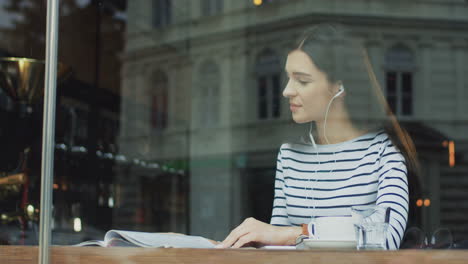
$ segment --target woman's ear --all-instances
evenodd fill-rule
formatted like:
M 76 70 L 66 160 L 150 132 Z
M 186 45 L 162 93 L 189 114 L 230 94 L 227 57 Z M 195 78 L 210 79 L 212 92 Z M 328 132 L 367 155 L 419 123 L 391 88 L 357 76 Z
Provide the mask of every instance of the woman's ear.
M 334 98 L 338 97 L 344 93 L 345 93 L 344 87 L 341 81 L 339 81 L 338 83 L 337 81 L 338 89 L 333 98 Z

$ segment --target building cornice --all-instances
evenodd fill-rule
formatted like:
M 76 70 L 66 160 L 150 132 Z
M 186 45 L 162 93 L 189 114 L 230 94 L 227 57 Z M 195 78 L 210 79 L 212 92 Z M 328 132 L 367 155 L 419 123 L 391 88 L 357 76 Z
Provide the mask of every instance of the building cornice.
M 219 43 L 228 43 L 232 46 L 243 46 L 242 41 L 246 41 L 243 50 L 253 43 L 249 43 L 253 36 L 264 36 L 272 33 L 292 31 L 289 38 L 296 38 L 298 31 L 302 31 L 309 26 L 320 23 L 326 23 L 330 21 L 341 23 L 353 27 L 355 31 L 362 33 L 371 30 L 377 31 L 383 28 L 390 29 L 410 28 L 413 30 L 435 30 L 440 32 L 438 37 L 443 37 L 450 38 L 454 31 L 459 31 L 468 32 L 468 20 L 464 21 L 445 19 L 405 18 L 399 18 L 382 16 L 378 17 L 352 15 L 317 13 L 311 13 L 301 16 L 281 19 L 277 21 L 263 23 L 241 27 L 220 32 L 214 32 L 181 39 L 169 42 L 161 43 L 154 43 L 150 41 L 143 47 L 125 51 L 121 57 L 124 62 L 135 61 L 143 59 L 149 56 L 153 57 L 158 56 L 168 56 L 168 55 L 190 60 L 190 54 L 193 49 L 197 49 L 206 45 L 213 46 Z M 132 33 L 132 38 L 147 37 L 155 32 Z M 369 36 L 370 40 L 366 42 L 372 44 L 382 41 L 382 37 Z M 418 33 L 408 33 L 415 36 Z M 167 31 L 172 30 L 168 27 Z

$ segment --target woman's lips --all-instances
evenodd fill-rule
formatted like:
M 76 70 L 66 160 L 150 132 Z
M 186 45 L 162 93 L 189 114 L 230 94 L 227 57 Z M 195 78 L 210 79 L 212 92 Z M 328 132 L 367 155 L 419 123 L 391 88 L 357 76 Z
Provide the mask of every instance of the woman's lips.
M 300 105 L 290 104 L 290 108 L 291 112 L 296 112 L 301 106 Z

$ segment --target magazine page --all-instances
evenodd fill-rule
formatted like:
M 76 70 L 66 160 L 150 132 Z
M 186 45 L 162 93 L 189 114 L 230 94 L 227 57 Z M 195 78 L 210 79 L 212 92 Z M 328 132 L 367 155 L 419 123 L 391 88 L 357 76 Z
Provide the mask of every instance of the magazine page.
M 104 241 L 98 240 L 88 240 L 90 241 L 85 241 L 78 244 L 72 246 L 97 246 L 106 247 L 106 243 Z
M 121 237 L 129 242 L 141 247 L 163 247 L 186 248 L 214 248 L 214 245 L 208 240 L 202 237 L 198 236 L 191 236 L 179 234 L 159 233 L 140 232 L 132 231 L 115 230 L 111 230 L 106 233 L 104 241 L 109 241 L 115 238 Z
M 139 247 L 139 246 L 133 243 L 132 243 L 121 237 L 115 237 L 105 242 L 105 243 L 107 247 Z

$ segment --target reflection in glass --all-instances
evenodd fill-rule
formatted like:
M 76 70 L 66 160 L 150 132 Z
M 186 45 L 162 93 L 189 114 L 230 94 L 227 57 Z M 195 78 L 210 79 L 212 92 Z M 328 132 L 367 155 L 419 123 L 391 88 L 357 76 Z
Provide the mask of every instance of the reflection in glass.
M 212 127 L 219 123 L 220 113 L 221 108 L 220 107 L 220 73 L 218 65 L 212 61 L 206 61 L 201 64 L 200 68 L 199 83 L 197 89 L 201 89 L 199 99 L 201 117 L 199 121 L 201 127 Z
M 415 68 L 414 57 L 410 49 L 401 44 L 397 44 L 388 51 L 385 58 L 385 66 L 387 70 L 386 77 L 386 81 L 387 99 L 390 107 L 396 115 L 409 116 L 413 114 L 413 83 L 412 72 Z
M 188 1 L 62 0 L 61 4 L 59 61 L 71 66 L 74 73 L 59 89 L 57 116 L 55 177 L 54 182 L 54 241 L 59 244 L 71 244 L 91 238 L 100 238 L 109 228 L 190 233 L 220 239 L 246 217 L 252 216 L 266 222 L 271 218 L 276 156 L 280 144 L 300 137 L 310 127 L 292 126 L 287 102 L 281 94 L 285 84 L 283 60 L 304 30 L 322 21 L 333 22 L 339 13 L 341 22 L 350 26 L 353 35 L 365 46 L 389 106 L 415 141 L 422 169 L 421 178 L 409 178 L 410 191 L 408 227 L 417 226 L 429 235 L 437 226 L 445 226 L 451 230 L 454 244 L 468 237 L 466 225 L 467 191 L 467 126 L 466 122 L 467 43 L 460 27 L 466 20 L 466 4 L 440 1 L 420 1 L 411 8 L 401 1 L 370 5 L 358 2 L 348 3 L 349 9 L 340 4 L 320 6 L 320 17 L 314 1 Z M 0 0 L 0 56 L 43 58 L 45 26 L 45 1 L 25 0 Z M 12 97 L 3 90 L 0 94 L 0 136 L 7 145 L 21 140 L 10 128 L 19 120 Z M 372 115 L 376 111 L 360 91 L 350 89 L 346 92 L 358 99 L 349 103 L 359 112 Z M 346 48 L 340 48 L 338 57 L 329 63 L 347 73 L 356 71 L 356 60 L 347 58 Z M 19 226 L 11 227 L 3 223 L 0 228 L 10 243 L 21 243 Z M 12 157 L 2 152 L 0 171 L 10 171 L 17 167 L 18 156 Z M 29 172 L 37 178 L 41 153 L 31 153 Z M 1 208 L 12 208 L 22 199 L 17 194 L 14 200 L 0 198 Z M 30 182 L 29 197 L 36 212 L 37 183 Z M 349 79 L 359 88 L 368 80 L 354 73 Z M 81 232 L 74 232 L 75 218 L 81 219 Z M 431 199 L 429 205 L 415 203 Z M 13 148 L 23 149 L 24 141 Z M 428 26 L 421 31 L 421 20 Z
M 259 119 L 273 119 L 279 117 L 280 109 L 281 88 L 280 87 L 280 69 L 279 59 L 273 50 L 269 49 L 266 49 L 259 54 L 255 67 L 258 93 L 258 115 Z
M 147 97 L 141 98 L 141 100 L 148 99 L 150 100 L 151 118 L 151 124 L 153 129 L 160 130 L 167 128 L 168 116 L 169 110 L 168 105 L 168 101 L 169 89 L 167 76 L 161 71 L 157 71 L 152 75 L 148 89 Z

